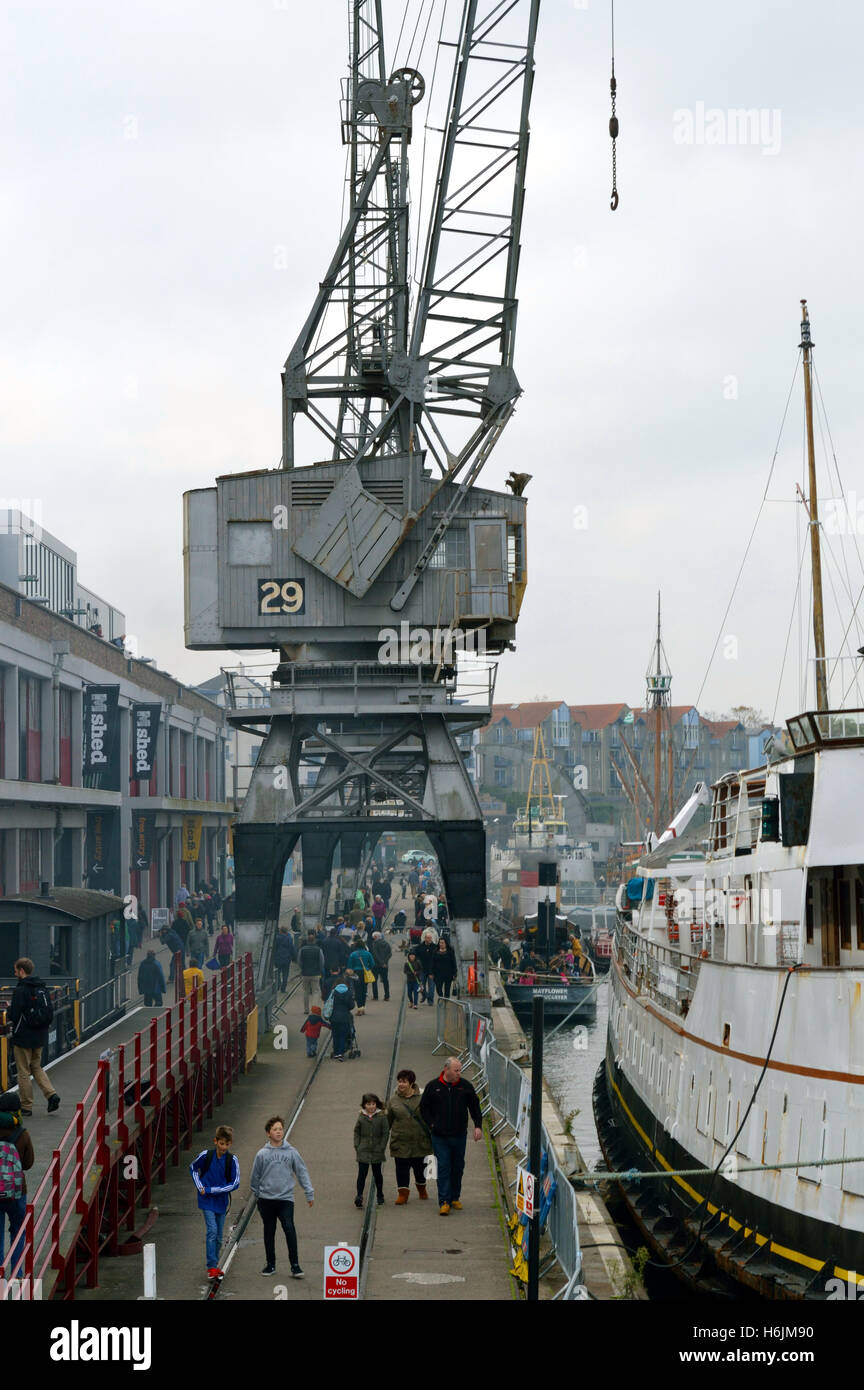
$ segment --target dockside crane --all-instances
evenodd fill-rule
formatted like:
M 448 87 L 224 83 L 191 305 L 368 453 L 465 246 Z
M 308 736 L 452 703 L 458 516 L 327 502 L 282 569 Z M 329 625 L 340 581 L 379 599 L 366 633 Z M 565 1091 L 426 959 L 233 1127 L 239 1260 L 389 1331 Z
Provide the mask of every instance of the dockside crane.
M 412 655 L 383 659 L 385 635 L 482 630 L 490 657 L 512 646 L 525 587 L 526 474 L 512 474 L 511 492 L 480 489 L 477 478 L 511 417 L 521 390 L 514 368 L 518 272 L 539 0 L 421 0 L 414 33 L 441 17 L 429 91 L 418 60 L 388 65 L 381 0 L 349 0 L 350 53 L 341 111 L 342 139 L 347 148 L 347 208 L 340 238 L 282 372 L 282 455 L 279 467 L 226 476 L 184 497 L 186 645 L 196 649 L 275 649 L 279 654 L 265 705 L 230 712 L 229 717 L 266 735 L 234 836 L 238 939 L 266 966 L 286 858 L 300 839 L 303 855 L 303 921 L 308 928 L 325 919 L 336 847 L 343 871 L 356 871 L 384 831 L 423 831 L 437 852 L 462 962 L 481 947 L 486 892 L 483 820 L 456 738 L 490 719 L 495 666 L 484 673 L 482 694 L 469 704 L 458 688 L 455 665 Z M 409 157 L 420 111 L 442 79 L 447 82 L 442 114 L 427 110 L 424 160 L 437 139 L 435 173 L 412 194 Z

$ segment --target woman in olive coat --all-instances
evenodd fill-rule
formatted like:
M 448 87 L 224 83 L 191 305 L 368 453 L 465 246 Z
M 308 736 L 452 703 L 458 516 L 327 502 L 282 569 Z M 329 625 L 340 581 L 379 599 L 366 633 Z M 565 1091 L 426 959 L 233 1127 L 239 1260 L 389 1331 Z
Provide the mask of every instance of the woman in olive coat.
M 382 1165 L 385 1160 L 389 1127 L 382 1101 L 373 1093 L 367 1093 L 362 1096 L 361 1110 L 354 1127 L 354 1144 L 358 1165 L 357 1188 L 354 1206 L 361 1208 L 363 1204 L 363 1194 L 370 1165 L 376 1186 L 378 1206 L 384 1205 Z
M 397 1091 L 388 1101 L 386 1114 L 390 1129 L 390 1152 L 395 1161 L 398 1194 L 396 1204 L 401 1205 L 407 1203 L 410 1191 L 410 1177 L 413 1169 L 419 1199 L 428 1199 L 425 1172 L 425 1157 L 433 1152 L 429 1131 L 419 1112 L 421 1093 L 416 1084 L 416 1074 L 409 1069 L 402 1069 L 397 1076 Z

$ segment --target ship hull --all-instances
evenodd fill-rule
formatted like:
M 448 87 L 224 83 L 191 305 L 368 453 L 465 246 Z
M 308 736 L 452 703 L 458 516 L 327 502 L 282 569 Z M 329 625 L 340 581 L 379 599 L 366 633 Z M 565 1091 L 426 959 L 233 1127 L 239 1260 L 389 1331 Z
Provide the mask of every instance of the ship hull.
M 619 1185 L 624 1202 L 649 1244 L 693 1290 L 714 1293 L 750 1290 L 767 1299 L 824 1300 L 829 1296 L 830 1284 L 838 1269 L 859 1270 L 864 1256 L 860 1232 L 834 1226 L 765 1200 L 718 1174 L 712 1183 L 711 1176 L 647 1181 Z M 629 1082 L 617 1060 L 610 1040 L 594 1085 L 594 1111 L 601 1148 L 609 1170 L 663 1171 L 700 1168 L 704 1164 L 666 1130 Z M 705 1196 L 711 1204 L 706 1215 Z

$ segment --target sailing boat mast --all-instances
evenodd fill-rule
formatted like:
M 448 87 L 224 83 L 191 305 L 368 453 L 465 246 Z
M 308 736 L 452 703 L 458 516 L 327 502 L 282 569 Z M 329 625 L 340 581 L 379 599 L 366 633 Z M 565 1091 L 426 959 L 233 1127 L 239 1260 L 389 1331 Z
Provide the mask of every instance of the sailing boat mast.
M 811 368 L 811 352 L 813 345 L 810 334 L 810 326 L 806 300 L 802 299 L 801 347 L 803 352 L 803 364 L 809 483 L 809 517 L 813 590 L 813 622 L 816 686 L 816 704 L 818 712 L 828 710 L 821 558 L 814 442 Z

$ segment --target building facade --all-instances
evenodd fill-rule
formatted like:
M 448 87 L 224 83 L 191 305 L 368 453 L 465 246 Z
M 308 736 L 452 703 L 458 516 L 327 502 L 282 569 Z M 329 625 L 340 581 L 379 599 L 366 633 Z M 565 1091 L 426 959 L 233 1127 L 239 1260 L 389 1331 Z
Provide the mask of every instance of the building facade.
M 76 621 L 22 596 L 18 587 L 0 583 L 0 895 L 39 891 L 43 884 L 133 893 L 145 909 L 171 907 L 179 883 L 192 887 L 216 877 L 225 893 L 229 827 L 233 808 L 226 798 L 225 716 L 216 704 Z M 136 775 L 136 766 L 148 769 L 149 776 Z

